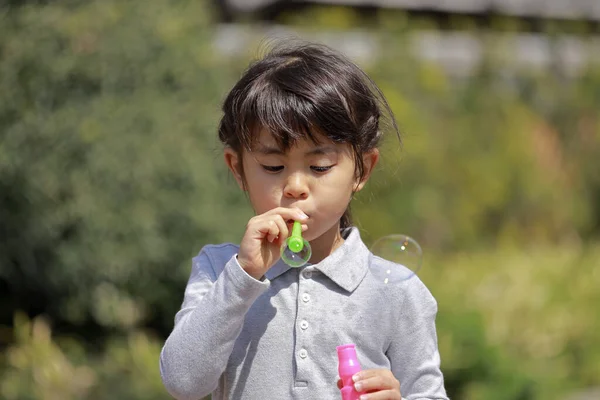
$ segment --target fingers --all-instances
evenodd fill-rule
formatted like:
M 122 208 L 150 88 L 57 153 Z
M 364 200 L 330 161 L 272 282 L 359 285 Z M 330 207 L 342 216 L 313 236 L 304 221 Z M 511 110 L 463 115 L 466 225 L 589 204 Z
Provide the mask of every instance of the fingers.
M 254 237 L 261 240 L 265 239 L 269 242 L 281 245 L 289 235 L 289 230 L 293 221 L 305 222 L 308 218 L 300 209 L 294 208 L 286 208 L 280 207 L 271 210 L 263 214 L 255 216 L 249 221 L 247 229 L 252 232 Z M 307 224 L 302 224 L 302 229 L 304 232 L 307 228 Z
M 251 237 L 260 241 L 265 239 L 271 243 L 280 236 L 286 237 L 288 230 L 285 220 L 279 215 L 261 215 L 252 218 L 248 223 L 247 230 Z
M 303 211 L 298 208 L 289 208 L 279 207 L 271 210 L 263 214 L 264 216 L 273 214 L 280 215 L 286 222 L 291 221 L 291 222 L 295 221 L 304 222 L 309 218 Z
M 288 237 L 289 231 L 287 225 L 283 218 L 279 215 L 275 215 L 268 221 L 269 227 L 268 235 L 267 236 L 267 240 L 272 243 L 278 239 L 279 244 Z
M 359 392 L 365 392 L 368 394 L 361 395 L 360 400 L 401 400 L 400 389 L 400 383 L 393 375 L 390 370 L 384 369 L 371 369 L 369 370 L 364 370 L 356 374 L 353 378 L 355 385 L 355 389 Z
M 278 244 L 282 244 L 289 235 L 289 230 L 294 221 L 305 222 L 308 218 L 304 212 L 297 208 L 290 208 L 278 207 L 267 212 L 257 217 L 258 218 L 267 220 L 269 225 L 269 230 L 266 232 L 268 241 L 272 243 L 279 237 Z M 303 231 L 307 229 L 307 224 L 302 224 Z
M 361 394 L 359 398 L 361 400 L 402 400 L 400 393 L 398 391 L 386 390 L 381 390 L 373 393 Z

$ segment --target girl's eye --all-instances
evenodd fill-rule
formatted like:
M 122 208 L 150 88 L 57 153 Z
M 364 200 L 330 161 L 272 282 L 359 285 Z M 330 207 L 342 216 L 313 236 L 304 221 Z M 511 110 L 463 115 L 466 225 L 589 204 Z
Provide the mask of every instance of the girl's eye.
M 316 172 L 321 173 L 323 173 L 328 171 L 334 166 L 311 166 L 311 169 Z
M 261 165 L 263 169 L 269 172 L 278 172 L 282 170 L 283 170 L 284 167 L 282 166 L 273 166 Z

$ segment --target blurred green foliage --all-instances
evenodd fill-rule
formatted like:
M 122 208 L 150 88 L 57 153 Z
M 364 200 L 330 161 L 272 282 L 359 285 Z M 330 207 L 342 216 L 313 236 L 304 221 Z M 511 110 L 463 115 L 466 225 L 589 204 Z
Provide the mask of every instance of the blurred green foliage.
M 132 332 L 122 339 L 109 340 L 102 350 L 86 353 L 77 340 L 61 338 L 57 344 L 52 340 L 49 324 L 39 317 L 31 321 L 18 312 L 14 322 L 15 341 L 5 354 L 3 366 L 4 372 L 0 380 L 0 395 L 7 400 L 25 400 L 29 399 L 58 400 L 87 398 L 92 399 L 166 399 L 168 395 L 162 386 L 157 366 L 161 344 L 156 338 L 141 332 Z
M 192 256 L 205 244 L 237 240 L 251 212 L 245 198 L 225 170 L 216 133 L 220 102 L 237 78 L 250 55 L 226 56 L 215 47 L 214 17 L 206 1 L 163 0 L 151 2 L 65 1 L 27 3 L 0 11 L 0 325 L 0 397 L 8 399 L 167 399 L 158 375 L 158 354 L 182 299 Z M 557 399 L 570 390 L 600 385 L 599 295 L 600 223 L 600 112 L 600 65 L 590 65 L 577 79 L 566 79 L 558 67 L 540 71 L 517 68 L 503 48 L 503 40 L 476 33 L 487 52 L 474 74 L 461 80 L 447 76 L 439 66 L 414 57 L 407 37 L 425 21 L 412 22 L 402 14 L 384 13 L 371 28 L 383 51 L 366 69 L 385 92 L 403 133 L 402 149 L 391 134 L 384 142 L 382 164 L 352 207 L 367 243 L 387 233 L 408 233 L 422 243 L 426 257 L 422 277 L 439 301 L 439 342 L 449 395 L 461 400 Z M 360 16 L 345 8 L 324 8 L 283 19 L 302 30 L 330 26 L 342 31 L 360 23 Z M 467 19 L 456 21 L 461 28 L 472 26 Z
M 147 4 L 97 1 L 72 7 L 57 3 L 43 7 L 27 7 L 5 14 L 0 34 L 2 54 L 0 104 L 0 165 L 2 238 L 0 250 L 0 278 L 9 283 L 10 297 L 3 297 L 2 312 L 10 311 L 11 306 L 39 308 L 71 323 L 83 324 L 89 321 L 121 329 L 132 323 L 145 322 L 150 312 L 153 323 L 164 331 L 171 325 L 174 307 L 172 293 L 180 290 L 186 276 L 190 258 L 199 242 L 222 241 L 231 230 L 230 226 L 240 220 L 237 204 L 243 201 L 226 183 L 225 171 L 215 172 L 214 166 L 222 159 L 214 136 L 219 101 L 235 76 L 227 74 L 229 68 L 212 55 L 210 15 L 201 2 L 154 2 Z

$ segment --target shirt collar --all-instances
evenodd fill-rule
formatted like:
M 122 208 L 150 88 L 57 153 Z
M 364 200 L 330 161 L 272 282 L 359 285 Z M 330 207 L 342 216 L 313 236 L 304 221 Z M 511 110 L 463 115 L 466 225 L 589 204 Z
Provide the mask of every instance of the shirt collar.
M 359 231 L 355 226 L 342 231 L 342 235 L 345 239 L 344 243 L 331 254 L 319 263 L 312 265 L 338 285 L 347 291 L 351 292 L 356 289 L 368 271 L 368 265 L 369 251 L 365 244 L 362 242 Z M 270 280 L 272 280 L 286 272 L 291 268 L 280 259 L 273 267 L 266 272 L 265 276 Z

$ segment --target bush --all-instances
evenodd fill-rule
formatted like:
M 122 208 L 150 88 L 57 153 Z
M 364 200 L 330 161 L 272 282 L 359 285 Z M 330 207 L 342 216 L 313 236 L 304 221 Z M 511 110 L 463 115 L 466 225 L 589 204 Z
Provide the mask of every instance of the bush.
M 157 339 L 140 332 L 133 332 L 121 340 L 111 340 L 103 351 L 85 351 L 84 344 L 71 338 L 59 338 L 53 341 L 48 323 L 39 317 L 31 321 L 18 313 L 15 320 L 15 342 L 6 353 L 3 372 L 0 381 L 0 394 L 4 399 L 11 400 L 38 399 L 42 400 L 99 399 L 164 399 L 169 397 L 162 385 L 157 365 L 161 346 Z

